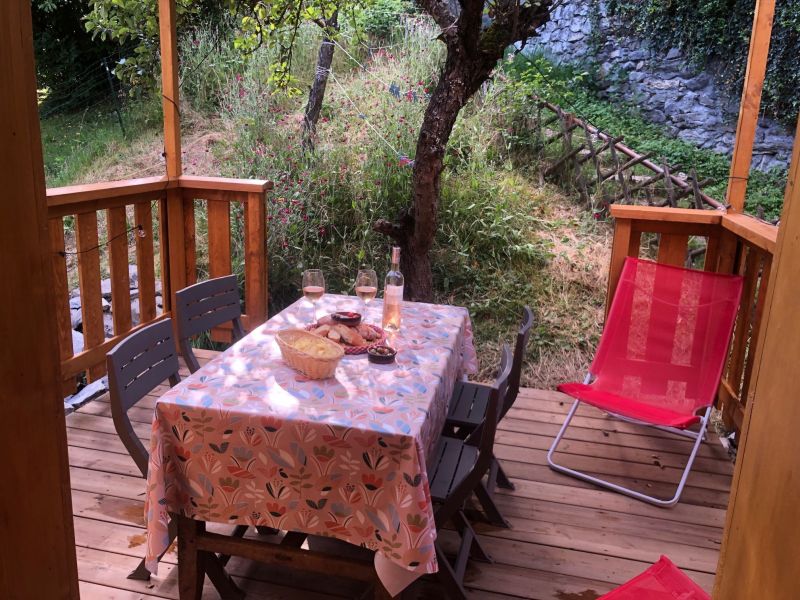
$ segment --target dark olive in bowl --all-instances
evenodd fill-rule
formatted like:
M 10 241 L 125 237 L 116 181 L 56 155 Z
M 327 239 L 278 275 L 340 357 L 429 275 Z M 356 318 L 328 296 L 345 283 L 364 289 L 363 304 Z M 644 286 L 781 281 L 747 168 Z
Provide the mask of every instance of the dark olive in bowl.
M 393 362 L 397 353 L 395 349 L 385 345 L 377 345 L 368 348 L 368 360 L 373 363 L 378 364 L 389 364 Z
M 362 317 L 361 313 L 346 311 L 341 311 L 339 312 L 334 312 L 331 316 L 334 321 L 341 324 L 354 327 L 359 325 L 361 323 Z

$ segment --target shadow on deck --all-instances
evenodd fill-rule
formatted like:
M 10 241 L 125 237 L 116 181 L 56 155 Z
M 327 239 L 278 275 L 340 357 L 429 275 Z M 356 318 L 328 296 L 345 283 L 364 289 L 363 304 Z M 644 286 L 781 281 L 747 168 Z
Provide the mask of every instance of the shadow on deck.
M 513 492 L 498 491 L 498 504 L 512 525 L 511 530 L 478 525 L 494 564 L 470 563 L 467 575 L 468 588 L 475 599 L 525 598 L 529 599 L 591 600 L 637 574 L 664 554 L 709 592 L 713 584 L 733 467 L 713 432 L 702 446 L 680 503 L 672 509 L 657 508 L 553 472 L 547 467 L 546 452 L 571 404 L 568 398 L 558 392 L 522 389 L 514 407 L 500 424 L 495 453 L 517 486 Z M 158 575 L 148 582 L 130 581 L 125 576 L 137 565 L 144 551 L 143 506 L 144 482 L 115 433 L 106 395 L 67 416 L 72 495 L 81 596 L 85 599 L 124 600 L 178 597 L 176 554 L 171 550 L 162 562 Z M 619 481 L 651 493 L 667 495 L 676 486 L 691 441 L 615 420 L 590 407 L 581 408 L 561 447 L 558 460 L 567 465 L 606 476 L 620 473 Z M 316 599 L 352 597 L 352 586 L 298 576 L 234 558 L 227 567 L 249 598 Z M 129 411 L 139 437 L 149 438 L 152 412 L 158 390 Z M 438 588 L 433 583 L 417 586 L 417 598 L 441 598 Z M 207 584 L 204 598 L 217 598 L 215 591 Z

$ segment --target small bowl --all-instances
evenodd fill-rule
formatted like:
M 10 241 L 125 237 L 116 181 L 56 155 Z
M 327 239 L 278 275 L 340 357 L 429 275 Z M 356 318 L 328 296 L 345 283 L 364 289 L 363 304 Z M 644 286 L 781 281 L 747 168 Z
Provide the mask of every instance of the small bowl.
M 375 345 L 368 348 L 367 352 L 369 361 L 376 364 L 391 364 L 395 359 L 397 352 L 395 349 L 385 345 Z
M 342 311 L 338 312 L 335 312 L 331 314 L 332 319 L 336 322 L 344 325 L 353 327 L 357 326 L 361 323 L 362 317 L 361 313 L 346 311 Z

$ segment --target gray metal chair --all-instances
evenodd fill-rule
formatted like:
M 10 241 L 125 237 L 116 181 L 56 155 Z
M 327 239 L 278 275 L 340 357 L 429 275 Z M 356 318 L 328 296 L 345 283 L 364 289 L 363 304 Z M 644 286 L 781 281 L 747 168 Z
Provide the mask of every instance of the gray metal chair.
M 237 280 L 235 274 L 212 279 L 194 284 L 176 292 L 174 315 L 177 324 L 178 342 L 181 353 L 189 369 L 193 373 L 199 369 L 200 365 L 192 350 L 190 338 L 230 321 L 233 327 L 233 341 L 239 341 L 245 334 L 241 321 L 241 310 Z
M 492 387 L 479 383 L 458 381 L 451 399 L 445 427 L 445 435 L 465 439 L 476 434 L 477 429 L 484 420 Z M 526 305 L 523 310 L 523 318 L 517 334 L 511 370 L 508 383 L 508 390 L 500 408 L 499 419 L 503 418 L 514 403 L 518 395 L 524 358 L 534 320 L 533 311 Z M 496 486 L 514 490 L 513 484 L 503 470 L 494 455 L 486 489 L 488 495 L 493 496 Z M 491 523 L 508 528 L 508 523 L 497 510 L 493 502 L 481 500 L 481 503 Z
M 166 379 L 174 386 L 180 381 L 178 356 L 174 339 L 171 319 L 165 319 L 141 328 L 118 344 L 107 354 L 107 364 L 110 400 L 113 422 L 118 435 L 143 476 L 147 477 L 149 458 L 148 452 L 136 434 L 127 411 Z M 219 589 L 234 590 L 235 586 L 224 571 L 223 566 L 229 557 L 216 557 L 215 561 L 209 561 L 208 575 Z M 134 571 L 127 576 L 131 579 L 149 580 L 150 572 L 146 569 L 143 559 Z M 169 525 L 170 545 L 176 536 L 178 528 L 173 521 Z M 234 529 L 234 535 L 241 537 L 248 528 L 243 525 Z
M 463 581 L 469 556 L 479 560 L 491 562 L 491 557 L 482 547 L 476 534 L 464 512 L 465 503 L 474 492 L 479 499 L 488 497 L 493 506 L 493 501 L 486 494 L 483 478 L 490 472 L 493 461 L 492 450 L 502 405 L 509 390 L 509 377 L 512 370 L 512 361 L 510 348 L 506 343 L 503 347 L 499 374 L 494 383 L 488 387 L 489 394 L 482 422 L 478 424 L 479 433 L 465 440 L 455 437 L 442 436 L 439 442 L 430 480 L 430 491 L 432 499 L 437 505 L 434 512 L 437 530 L 441 531 L 447 523 L 451 522 L 461 539 L 457 554 L 452 562 L 443 552 L 438 540 L 435 545 L 439 567 L 438 576 L 450 599 L 466 599 Z

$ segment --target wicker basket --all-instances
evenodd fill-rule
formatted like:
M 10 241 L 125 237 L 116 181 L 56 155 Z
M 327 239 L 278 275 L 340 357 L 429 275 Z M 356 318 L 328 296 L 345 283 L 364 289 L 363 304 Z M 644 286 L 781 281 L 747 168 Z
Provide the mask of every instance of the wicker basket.
M 291 329 L 278 332 L 276 339 L 285 362 L 291 367 L 311 379 L 323 379 L 333 377 L 339 362 L 345 351 L 336 343 L 320 336 L 298 329 Z M 322 358 L 314 356 L 296 348 L 292 343 L 300 337 L 309 337 L 319 340 L 330 346 L 335 356 L 331 358 Z

